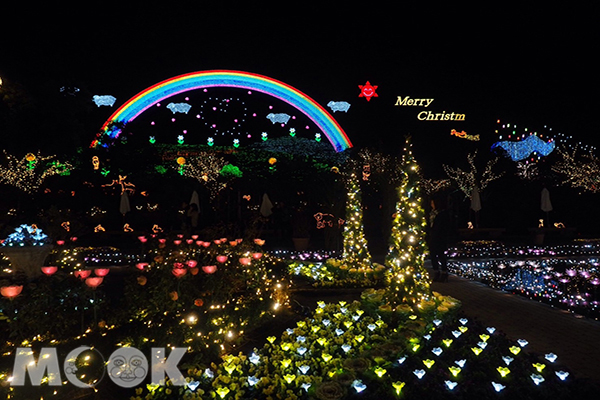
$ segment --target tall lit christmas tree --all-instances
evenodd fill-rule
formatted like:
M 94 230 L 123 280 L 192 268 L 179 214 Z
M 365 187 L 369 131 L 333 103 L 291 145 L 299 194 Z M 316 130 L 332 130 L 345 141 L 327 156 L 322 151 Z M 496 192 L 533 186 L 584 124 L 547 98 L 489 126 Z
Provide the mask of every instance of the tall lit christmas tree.
M 358 176 L 353 168 L 346 182 L 347 195 L 346 214 L 346 220 L 343 233 L 343 258 L 348 265 L 352 265 L 356 267 L 371 267 L 371 256 L 368 249 L 368 245 L 364 233 L 362 202 L 361 191 Z
M 411 138 L 407 137 L 400 167 L 402 176 L 401 183 L 397 190 L 399 198 L 397 202 L 391 233 L 389 250 L 385 262 L 387 268 L 388 302 L 392 305 L 404 303 L 415 304 L 430 294 L 430 284 L 429 277 L 424 267 L 424 263 L 427 251 L 426 237 L 425 230 L 427 226 L 419 184 L 419 167 L 413 156 Z

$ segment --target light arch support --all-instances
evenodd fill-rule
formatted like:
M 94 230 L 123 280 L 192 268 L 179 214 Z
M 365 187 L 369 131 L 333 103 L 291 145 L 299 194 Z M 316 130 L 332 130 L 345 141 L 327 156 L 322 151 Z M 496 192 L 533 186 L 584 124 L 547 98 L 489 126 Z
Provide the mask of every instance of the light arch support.
M 337 152 L 351 148 L 352 144 L 344 131 L 338 123 L 321 105 L 305 94 L 291 86 L 277 80 L 257 74 L 239 71 L 225 70 L 209 70 L 184 74 L 165 80 L 147 88 L 131 98 L 114 112 L 102 126 L 97 138 L 92 142 L 91 147 L 102 145 L 100 140 L 104 134 L 113 138 L 119 136 L 121 126 L 132 121 L 151 106 L 169 97 L 188 91 L 213 87 L 229 87 L 245 89 L 264 93 L 288 103 L 300 111 L 313 121 L 325 135 Z

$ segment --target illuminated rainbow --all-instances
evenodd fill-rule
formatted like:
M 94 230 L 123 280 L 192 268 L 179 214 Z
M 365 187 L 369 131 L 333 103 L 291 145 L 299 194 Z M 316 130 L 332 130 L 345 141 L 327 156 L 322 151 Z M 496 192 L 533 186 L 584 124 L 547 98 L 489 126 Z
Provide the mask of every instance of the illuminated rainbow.
M 333 117 L 320 105 L 308 96 L 287 84 L 265 76 L 246 72 L 226 70 L 211 70 L 188 73 L 165 80 L 147 88 L 130 99 L 113 113 L 103 125 L 97 139 L 93 141 L 91 147 L 102 145 L 101 140 L 104 134 L 114 138 L 119 136 L 120 127 L 130 122 L 154 104 L 167 98 L 181 93 L 193 90 L 212 87 L 229 87 L 245 89 L 264 93 L 281 100 L 293 106 L 310 118 L 328 138 L 335 150 L 340 152 L 353 146 L 344 131 Z

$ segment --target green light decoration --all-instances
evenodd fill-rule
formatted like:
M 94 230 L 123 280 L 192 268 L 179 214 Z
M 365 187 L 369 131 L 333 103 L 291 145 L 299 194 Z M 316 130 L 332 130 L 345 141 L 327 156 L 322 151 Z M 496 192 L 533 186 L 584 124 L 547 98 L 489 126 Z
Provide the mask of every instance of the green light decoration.
M 296 133 L 295 128 L 290 128 L 289 133 L 290 136 L 293 137 L 297 134 Z
M 322 140 L 321 135 L 320 133 L 316 133 L 315 135 L 315 139 L 318 143 L 319 142 Z
M 154 144 L 156 143 L 156 139 L 155 136 L 150 136 L 149 139 L 149 143 Z
M 240 178 L 243 176 L 243 172 L 237 166 L 230 164 L 225 164 L 219 173 L 222 176 L 226 178 Z

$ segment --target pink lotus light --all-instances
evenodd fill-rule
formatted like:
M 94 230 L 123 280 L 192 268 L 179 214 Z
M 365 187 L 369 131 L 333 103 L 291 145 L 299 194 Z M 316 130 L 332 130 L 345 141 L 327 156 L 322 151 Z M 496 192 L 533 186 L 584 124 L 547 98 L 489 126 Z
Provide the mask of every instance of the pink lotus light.
M 591 276 L 589 271 L 582 271 L 584 270 L 580 271 L 580 275 L 586 279 L 589 279 L 590 277 Z
M 197 240 L 199 236 L 197 235 L 193 235 L 190 237 L 194 240 Z
M 110 271 L 108 268 L 98 268 L 100 269 L 95 269 L 94 272 L 96 276 L 103 277 L 107 275 Z
M 577 275 L 577 271 L 573 269 L 568 269 L 567 271 L 566 269 L 566 273 L 569 277 L 573 277 Z
M 197 266 L 198 262 L 195 260 L 188 260 L 186 263 L 188 267 L 193 268 Z
M 22 292 L 23 286 L 21 285 L 12 285 L 10 286 L 6 286 L 0 287 L 0 294 L 4 297 L 11 299 L 15 298 L 16 297 Z
M 86 279 L 85 280 L 85 284 L 89 287 L 95 289 L 102 283 L 104 278 L 102 277 L 90 277 Z
M 210 274 L 216 272 L 217 268 L 217 266 L 215 265 L 206 265 L 208 266 L 203 266 L 202 269 L 205 273 Z
M 175 262 L 173 265 L 174 268 L 179 269 L 185 268 L 185 265 L 184 264 L 179 262 Z
M 58 268 L 59 267 L 53 266 L 43 266 L 45 267 L 41 267 L 41 269 L 44 274 L 48 276 L 50 276 L 57 272 Z
M 138 268 L 140 270 L 144 270 L 149 264 L 146 262 L 141 262 L 136 264 L 136 268 Z
M 227 261 L 228 257 L 229 256 L 223 255 L 218 255 L 216 258 L 216 260 L 220 263 L 225 263 Z
M 251 259 L 247 257 L 241 257 L 243 258 L 239 258 L 240 265 L 241 264 L 245 266 L 249 266 L 251 263 Z
M 252 257 L 257 260 L 261 258 L 263 254 L 258 252 L 256 252 L 252 254 Z
M 192 239 L 186 239 L 186 243 L 189 245 L 190 245 L 195 241 Z
M 234 247 L 237 246 L 238 242 L 236 241 L 230 241 L 229 244 Z
M 203 242 L 202 245 L 203 247 L 208 248 L 211 244 L 211 242 Z M 221 243 L 216 243 L 219 244 Z
M 56 244 L 60 246 L 65 244 L 65 241 L 63 240 L 57 240 L 56 243 L 58 243 Z
M 179 245 L 183 242 L 180 240 L 175 240 L 172 242 L 176 245 Z
M 75 276 L 81 279 L 85 279 L 89 277 L 90 276 L 92 271 L 90 270 L 76 270 L 78 271 L 74 271 L 74 276 Z
M 75 237 L 71 237 L 70 239 L 73 243 L 74 242 L 78 240 L 78 238 L 74 236 Z
M 182 239 L 184 235 L 182 234 L 177 234 L 177 237 L 180 239 Z
M 187 269 L 183 268 L 174 268 L 172 271 L 173 275 L 174 275 L 178 278 L 180 278 L 187 274 Z
M 600 279 L 596 278 L 592 279 L 590 282 L 591 284 L 596 286 L 599 285 L 600 285 Z
M 242 243 L 243 239 L 242 238 L 238 238 L 237 240 L 236 238 L 236 242 L 239 243 L 237 244 Z
M 138 236 L 138 240 L 142 243 L 146 243 L 148 239 L 144 236 Z
M 219 239 L 213 241 L 213 242 L 218 245 L 222 244 L 221 243 L 221 240 L 217 240 Z
M 166 243 L 166 239 L 165 238 L 161 238 L 157 240 L 160 241 L 158 242 L 162 244 Z

